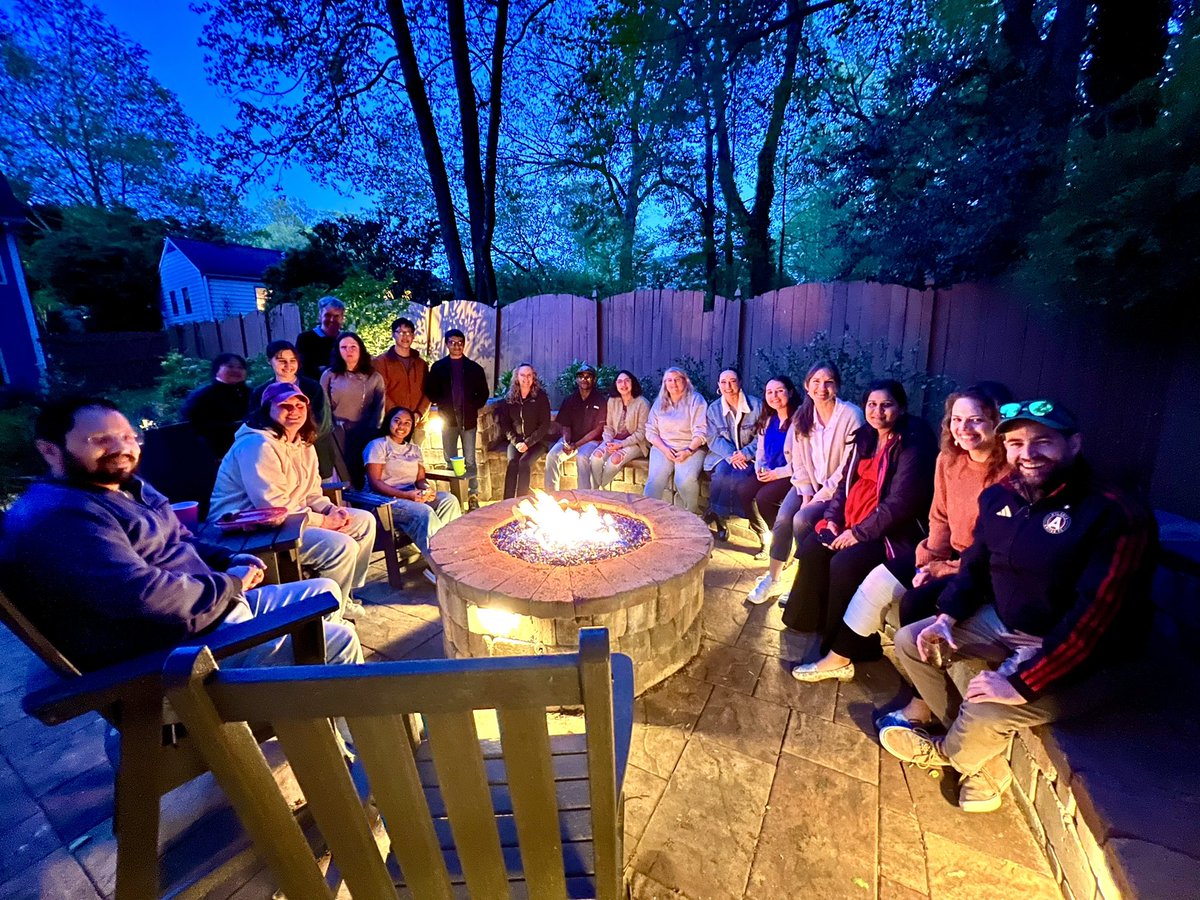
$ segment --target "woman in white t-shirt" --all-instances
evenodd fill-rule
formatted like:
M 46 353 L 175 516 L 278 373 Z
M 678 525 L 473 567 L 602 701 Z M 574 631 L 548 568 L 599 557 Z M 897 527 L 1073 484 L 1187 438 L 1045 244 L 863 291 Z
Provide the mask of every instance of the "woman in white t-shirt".
M 393 519 L 396 525 L 408 535 L 423 555 L 428 555 L 430 539 L 440 528 L 462 515 L 461 507 L 456 497 L 447 492 L 434 491 L 427 483 L 422 451 L 412 441 L 414 413 L 406 407 L 397 407 L 386 414 L 384 427 L 386 435 L 370 442 L 364 450 L 364 462 L 368 487 L 376 493 L 393 498 Z

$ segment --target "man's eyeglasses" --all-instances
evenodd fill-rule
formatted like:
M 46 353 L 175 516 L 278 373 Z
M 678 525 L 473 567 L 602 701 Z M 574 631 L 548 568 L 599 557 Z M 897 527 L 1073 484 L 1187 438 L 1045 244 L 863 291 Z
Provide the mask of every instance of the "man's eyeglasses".
M 1055 406 L 1052 401 L 1041 399 L 1029 401 L 1005 403 L 998 408 L 1002 419 L 1010 419 L 1025 413 L 1042 418 L 1055 410 Z
M 144 442 L 144 435 L 140 432 L 132 431 L 120 434 L 108 433 L 89 435 L 85 441 L 91 446 L 100 449 L 106 449 L 134 444 L 141 446 Z

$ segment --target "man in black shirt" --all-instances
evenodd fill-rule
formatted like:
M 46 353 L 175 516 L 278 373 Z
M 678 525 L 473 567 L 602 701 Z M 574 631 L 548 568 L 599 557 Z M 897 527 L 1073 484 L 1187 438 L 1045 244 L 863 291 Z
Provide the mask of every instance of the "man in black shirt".
M 577 465 L 578 488 L 591 489 L 591 470 L 586 460 L 599 444 L 606 418 L 606 400 L 596 389 L 597 372 L 591 365 L 583 364 L 576 375 L 577 390 L 563 402 L 555 420 L 562 430 L 562 436 L 548 452 L 545 470 L 545 487 L 547 491 L 559 491 L 562 462 L 577 456 L 583 463 Z
M 345 323 L 345 305 L 337 297 L 327 296 L 320 299 L 318 303 L 318 313 L 319 323 L 314 329 L 304 332 L 297 336 L 295 347 L 301 363 L 300 374 L 315 381 L 320 379 L 322 370 L 329 366 L 332 354 Z
M 476 456 L 477 422 L 478 411 L 486 404 L 490 393 L 484 368 L 465 355 L 465 335 L 461 330 L 451 329 L 444 335 L 448 355 L 431 365 L 425 384 L 425 393 L 437 407 L 443 422 L 442 438 L 444 454 L 447 460 L 459 454 L 460 441 L 468 479 L 468 509 L 478 509 L 478 474 Z

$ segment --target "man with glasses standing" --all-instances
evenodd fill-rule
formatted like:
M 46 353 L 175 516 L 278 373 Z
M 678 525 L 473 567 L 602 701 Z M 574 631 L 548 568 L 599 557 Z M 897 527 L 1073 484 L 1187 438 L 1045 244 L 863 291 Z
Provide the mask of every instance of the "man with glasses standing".
M 338 593 L 338 585 L 327 578 L 260 587 L 264 568 L 258 558 L 196 543 L 175 517 L 166 498 L 136 474 L 140 456 L 140 436 L 111 402 L 97 398 L 71 398 L 47 405 L 35 422 L 35 446 L 49 468 L 49 477 L 35 482 L 8 512 L 0 542 L 0 587 L 61 652 L 82 670 L 94 670 L 177 644 L 186 639 L 325 592 Z M 354 629 L 346 623 L 324 623 L 328 662 L 362 662 L 362 651 Z M 293 663 L 290 637 L 271 641 L 230 658 L 232 667 Z
M 425 392 L 430 401 L 436 403 L 443 422 L 442 438 L 444 454 L 447 460 L 459 455 L 460 442 L 468 480 L 468 508 L 472 510 L 479 508 L 476 450 L 478 412 L 487 403 L 489 392 L 486 375 L 482 366 L 465 356 L 465 335 L 460 329 L 451 329 L 444 335 L 448 355 L 431 365 L 425 384 Z
M 1150 593 L 1157 539 L 1153 516 L 1126 497 L 1099 485 L 1081 455 L 1082 438 L 1073 415 L 1051 400 L 1003 404 L 997 433 L 1004 441 L 1011 475 L 982 492 L 973 545 L 963 553 L 960 571 L 938 599 L 938 615 L 904 627 L 895 636 L 895 650 L 901 666 L 938 721 L 887 725 L 880 732 L 881 745 L 897 758 L 926 767 L 952 767 L 960 773 L 959 806 L 967 812 L 996 810 L 1013 777 L 1003 756 L 1016 730 L 1084 713 L 1109 700 L 1129 679 L 1118 663 L 1132 660 L 1147 636 L 1152 612 Z M 960 695 L 943 666 L 953 658 L 982 661 L 987 666 Z M 945 738 L 931 737 L 924 725 L 945 726 Z

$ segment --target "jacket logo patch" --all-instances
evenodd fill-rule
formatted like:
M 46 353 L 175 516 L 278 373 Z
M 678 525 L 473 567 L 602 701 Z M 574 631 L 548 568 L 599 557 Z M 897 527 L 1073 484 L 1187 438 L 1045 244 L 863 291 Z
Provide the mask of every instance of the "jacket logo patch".
M 1052 535 L 1063 534 L 1071 525 L 1071 518 L 1067 513 L 1059 511 L 1047 514 L 1042 523 L 1044 531 Z
M 1007 505 L 998 511 L 996 515 L 1000 517 L 1011 518 L 1012 514 L 1010 507 Z

